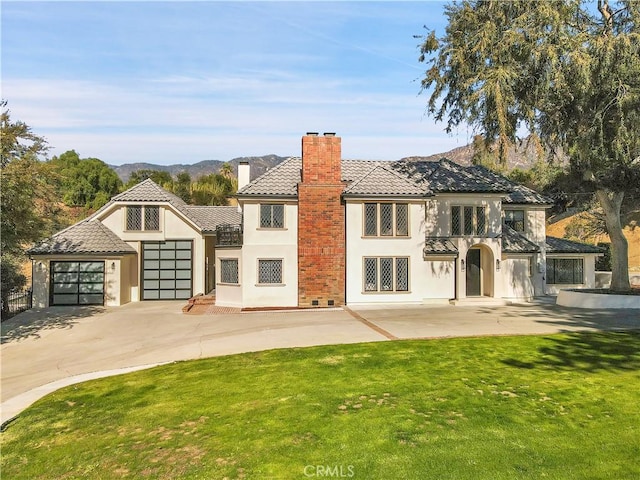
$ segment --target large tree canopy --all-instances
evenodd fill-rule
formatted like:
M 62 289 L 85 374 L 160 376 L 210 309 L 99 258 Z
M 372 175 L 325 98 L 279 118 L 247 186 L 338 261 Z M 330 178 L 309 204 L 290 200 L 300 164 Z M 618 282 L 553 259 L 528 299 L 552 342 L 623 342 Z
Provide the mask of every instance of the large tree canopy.
M 431 31 L 423 39 L 419 61 L 429 64 L 421 88 L 429 94 L 428 110 L 437 120 L 446 121 L 448 131 L 461 124 L 467 123 L 477 128 L 489 142 L 498 141 L 500 158 L 504 158 L 506 147 L 516 140 L 518 131 L 527 130 L 551 147 L 564 149 L 569 155 L 572 173 L 591 185 L 604 211 L 607 230 L 612 240 L 613 289 L 629 290 L 627 247 L 620 220 L 620 207 L 626 191 L 640 181 L 640 3 L 635 0 L 589 2 L 582 0 L 533 1 L 527 0 L 499 1 L 477 0 L 450 3 L 445 10 L 449 25 L 442 37 Z
M 82 159 L 73 149 L 51 159 L 51 163 L 60 174 L 60 190 L 64 203 L 69 206 L 81 206 L 91 209 L 96 210 L 108 202 L 110 198 L 120 191 L 122 183 L 115 171 L 102 161 L 96 158 L 88 158 Z
M 3 308 L 7 308 L 6 297 L 11 289 L 23 287 L 26 279 L 21 272 L 21 265 L 24 260 L 24 249 L 31 243 L 49 234 L 55 226 L 54 221 L 56 205 L 50 200 L 56 196 L 50 180 L 54 174 L 46 164 L 40 161 L 38 157 L 45 157 L 47 149 L 46 141 L 32 132 L 31 128 L 23 122 L 12 120 L 4 100 L 1 104 L 2 110 L 0 135 L 2 146 L 0 168 L 1 197 L 0 208 L 0 249 L 1 253 L 0 270 L 2 303 Z

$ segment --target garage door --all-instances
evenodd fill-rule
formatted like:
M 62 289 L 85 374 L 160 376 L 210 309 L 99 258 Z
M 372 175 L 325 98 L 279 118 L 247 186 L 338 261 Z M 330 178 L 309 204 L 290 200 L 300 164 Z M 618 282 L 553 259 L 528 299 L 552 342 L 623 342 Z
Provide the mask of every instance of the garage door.
M 51 291 L 50 305 L 104 305 L 104 261 L 57 261 L 51 263 Z
M 142 282 L 143 286 L 142 295 L 142 300 L 175 299 L 189 299 L 192 295 L 192 241 L 166 241 L 164 242 L 143 242 L 142 247 Z

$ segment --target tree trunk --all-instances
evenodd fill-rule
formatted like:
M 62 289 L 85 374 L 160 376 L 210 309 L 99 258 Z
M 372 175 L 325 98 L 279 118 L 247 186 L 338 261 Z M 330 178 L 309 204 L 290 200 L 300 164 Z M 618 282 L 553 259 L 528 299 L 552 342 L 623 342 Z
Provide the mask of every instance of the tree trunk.
M 611 240 L 611 254 L 612 276 L 610 289 L 618 291 L 627 291 L 631 290 L 628 269 L 628 244 L 622 230 L 622 226 L 620 218 L 620 212 L 622 201 L 624 197 L 624 192 L 612 192 L 607 190 L 597 189 L 596 195 L 603 209 L 607 231 Z

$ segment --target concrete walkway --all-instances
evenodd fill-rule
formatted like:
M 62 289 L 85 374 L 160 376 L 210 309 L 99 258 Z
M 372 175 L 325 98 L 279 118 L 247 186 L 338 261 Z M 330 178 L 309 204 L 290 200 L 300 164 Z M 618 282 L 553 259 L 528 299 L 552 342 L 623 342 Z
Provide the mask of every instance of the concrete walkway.
M 491 335 L 538 334 L 582 330 L 640 329 L 640 313 L 636 310 L 601 311 L 565 308 L 546 303 L 503 306 L 452 307 L 448 306 L 364 307 L 346 309 L 301 310 L 213 315 L 185 315 L 181 313 L 182 302 L 135 302 L 121 307 L 59 307 L 25 312 L 2 324 L 2 393 L 1 418 L 3 423 L 43 396 L 65 385 L 176 361 L 279 348 L 392 340 L 396 339 Z

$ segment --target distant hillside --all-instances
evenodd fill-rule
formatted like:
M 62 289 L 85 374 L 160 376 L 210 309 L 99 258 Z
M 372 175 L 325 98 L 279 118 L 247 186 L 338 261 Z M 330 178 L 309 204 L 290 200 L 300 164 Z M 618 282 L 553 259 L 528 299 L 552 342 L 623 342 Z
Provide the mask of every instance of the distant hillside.
M 507 170 L 511 170 L 517 168 L 524 170 L 530 169 L 539 159 L 539 154 L 532 142 L 528 142 L 524 139 L 515 146 L 508 149 L 507 156 Z M 447 152 L 426 156 L 414 156 L 402 158 L 403 160 L 416 161 L 437 161 L 444 157 L 458 164 L 465 166 L 471 165 L 474 152 L 473 144 L 469 144 L 464 146 L 455 148 Z
M 163 165 L 148 163 L 135 163 L 125 164 L 118 166 L 110 166 L 116 172 L 123 182 L 126 182 L 134 171 L 146 169 L 163 171 L 167 171 L 174 177 L 178 174 L 184 172 L 188 173 L 191 177 L 193 181 L 202 176 L 218 172 L 223 164 L 228 163 L 232 166 L 234 174 L 237 176 L 237 172 L 238 164 L 243 161 L 249 162 L 251 169 L 251 180 L 255 179 L 269 169 L 278 164 L 288 157 L 283 157 L 273 154 L 256 157 L 239 157 L 226 162 L 219 160 L 206 160 L 193 164 L 183 164 Z
M 193 180 L 205 175 L 218 172 L 224 163 L 229 163 L 233 168 L 233 172 L 237 177 L 237 166 L 242 161 L 248 161 L 251 167 L 251 181 L 287 158 L 272 154 L 263 156 L 241 157 L 235 158 L 227 162 L 219 160 L 206 160 L 193 164 L 184 164 L 162 165 L 147 163 L 132 163 L 111 167 L 125 183 L 128 180 L 132 172 L 144 169 L 167 171 L 174 177 L 180 172 L 187 172 Z M 532 143 L 528 144 L 524 140 L 515 147 L 510 148 L 507 154 L 507 165 L 508 169 L 518 168 L 528 170 L 538 159 L 538 154 Z M 436 161 L 445 157 L 456 163 L 466 166 L 471 165 L 473 154 L 473 146 L 469 144 L 446 152 L 434 154 L 427 156 L 414 156 L 402 158 L 404 160 L 421 161 L 419 160 Z

